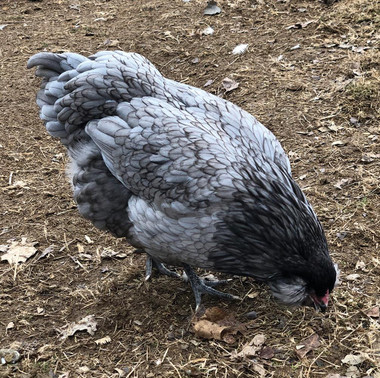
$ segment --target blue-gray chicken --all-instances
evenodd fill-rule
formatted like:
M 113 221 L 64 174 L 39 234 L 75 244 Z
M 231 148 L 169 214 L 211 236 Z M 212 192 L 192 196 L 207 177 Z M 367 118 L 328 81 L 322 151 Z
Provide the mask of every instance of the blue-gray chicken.
M 275 298 L 288 305 L 303 304 L 309 297 L 322 311 L 326 308 L 337 277 L 336 269 L 329 255 L 326 239 L 320 223 L 302 191 L 292 178 L 288 158 L 275 136 L 252 116 L 234 104 L 199 89 L 167 79 L 144 57 L 135 53 L 103 51 L 88 58 L 74 53 L 39 53 L 29 59 L 28 68 L 37 66 L 36 75 L 44 78 L 36 99 L 48 132 L 66 146 L 71 162 L 70 170 L 75 198 L 80 213 L 97 227 L 111 232 L 118 237 L 124 237 L 134 246 L 148 254 L 147 270 L 149 276 L 153 261 L 162 272 L 176 275 L 164 265 L 183 267 L 190 281 L 198 309 L 203 293 L 232 297 L 216 290 L 197 276 L 191 268 L 196 267 L 232 274 L 253 277 L 268 284 Z

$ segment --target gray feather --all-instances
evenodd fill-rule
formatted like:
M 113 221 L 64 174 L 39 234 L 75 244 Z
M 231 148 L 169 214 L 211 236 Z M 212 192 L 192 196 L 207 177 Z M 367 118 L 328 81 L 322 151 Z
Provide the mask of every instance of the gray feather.
M 39 53 L 29 59 L 28 68 L 37 66 L 36 74 L 44 78 L 37 98 L 37 103 L 49 134 L 59 138 L 67 148 L 72 161 L 70 174 L 79 211 L 99 228 L 108 230 L 120 237 L 124 237 L 158 261 L 178 266 L 189 265 L 242 275 L 253 276 L 269 283 L 276 297 L 288 303 L 298 303 L 306 294 L 310 287 L 317 292 L 333 287 L 336 275 L 329 255 L 323 229 L 301 190 L 292 178 L 289 160 L 275 136 L 251 115 L 235 105 L 200 89 L 165 78 L 146 58 L 134 53 L 102 51 L 88 58 L 75 54 Z

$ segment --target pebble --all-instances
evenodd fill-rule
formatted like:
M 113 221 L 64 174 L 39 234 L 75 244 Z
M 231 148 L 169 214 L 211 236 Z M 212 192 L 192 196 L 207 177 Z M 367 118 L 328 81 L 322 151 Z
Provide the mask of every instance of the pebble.
M 251 319 L 256 319 L 257 317 L 257 313 L 254 311 L 252 311 L 245 314 L 245 316 L 246 318 Z
M 13 364 L 17 362 L 21 357 L 19 352 L 13 349 L 0 349 L 0 359 L 1 365 L 4 365 L 8 363 L 12 363 Z

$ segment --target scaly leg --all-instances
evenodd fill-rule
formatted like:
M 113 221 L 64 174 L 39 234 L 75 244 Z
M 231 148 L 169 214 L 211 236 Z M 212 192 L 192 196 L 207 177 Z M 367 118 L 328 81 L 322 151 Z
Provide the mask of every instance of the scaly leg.
M 228 299 L 240 300 L 240 298 L 231 294 L 218 291 L 206 284 L 202 279 L 197 276 L 192 268 L 188 265 L 184 263 L 184 269 L 192 288 L 195 297 L 196 307 L 196 313 L 200 307 L 201 301 L 201 295 L 205 293 L 223 298 Z
M 146 266 L 146 272 L 145 279 L 146 281 L 150 279 L 151 275 L 152 275 L 153 265 L 157 268 L 160 273 L 168 276 L 178 278 L 182 278 L 179 274 L 166 268 L 165 265 L 152 258 L 151 256 L 147 255 Z

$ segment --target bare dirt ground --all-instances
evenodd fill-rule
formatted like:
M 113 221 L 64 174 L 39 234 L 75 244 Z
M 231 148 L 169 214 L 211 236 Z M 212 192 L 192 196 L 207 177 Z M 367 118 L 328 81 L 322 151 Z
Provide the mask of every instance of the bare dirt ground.
M 294 377 L 379 377 L 380 342 L 378 313 L 380 277 L 379 238 L 380 229 L 379 202 L 380 151 L 379 144 L 379 44 L 380 12 L 377 0 L 342 0 L 329 6 L 316 0 L 220 0 L 222 13 L 213 17 L 203 15 L 206 1 L 156 0 L 70 0 L 50 1 L 3 0 L 0 4 L 0 122 L 1 194 L 0 243 L 3 256 L 11 240 L 36 242 L 37 253 L 24 263 L 14 266 L 3 260 L 0 265 L 0 349 L 13 348 L 22 356 L 15 364 L 7 363 L 9 356 L 1 352 L 0 377 L 242 377 L 253 376 Z M 144 256 L 135 253 L 127 243 L 97 230 L 78 215 L 65 174 L 65 150 L 48 135 L 39 119 L 35 98 L 39 83 L 33 72 L 26 70 L 27 58 L 40 51 L 73 51 L 88 55 L 103 49 L 120 49 L 144 54 L 168 77 L 200 87 L 213 80 L 206 89 L 239 105 L 253 114 L 279 138 L 290 157 L 294 175 L 311 201 L 325 228 L 333 258 L 341 269 L 341 282 L 334 292 L 328 312 L 322 315 L 311 308 L 287 309 L 275 303 L 265 287 L 249 279 L 235 278 L 222 289 L 242 296 L 242 302 L 230 302 L 204 297 L 204 307 L 217 306 L 222 313 L 228 313 L 233 327 L 242 324 L 240 333 L 223 340 L 202 338 L 194 332 L 192 321 L 194 302 L 190 286 L 177 280 L 155 275 L 149 283 L 144 282 Z M 93 335 L 81 330 L 63 341 L 61 331 L 68 325 L 92 314 L 98 328 Z M 306 338 L 315 334 L 318 341 L 303 358 L 298 355 Z M 240 87 L 227 93 L 221 84 L 226 76 L 238 82 Z M 242 55 L 231 55 L 233 48 L 240 43 L 249 43 L 248 51 Z M 125 256 L 103 257 L 107 248 Z M 214 35 L 201 34 L 208 25 L 214 28 Z M 245 314 L 256 310 L 257 319 L 249 319 Z

